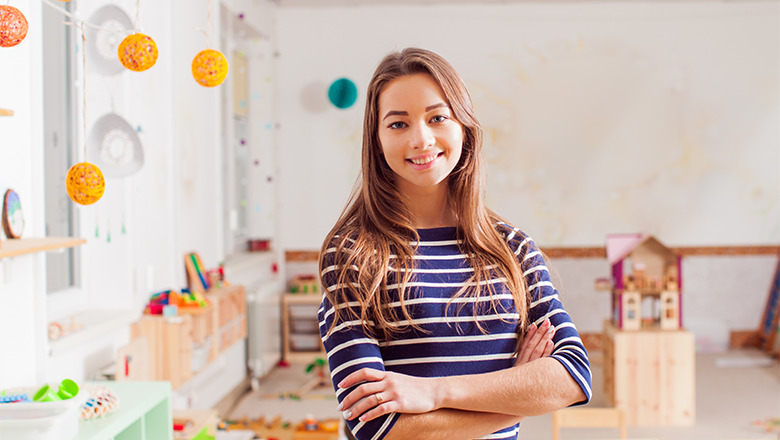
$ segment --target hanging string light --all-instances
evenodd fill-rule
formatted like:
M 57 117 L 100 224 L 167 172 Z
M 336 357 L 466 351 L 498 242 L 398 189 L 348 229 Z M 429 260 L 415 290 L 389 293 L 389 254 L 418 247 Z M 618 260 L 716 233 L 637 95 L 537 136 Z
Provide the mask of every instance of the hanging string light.
M 198 53 L 193 60 L 192 65 L 192 74 L 197 83 L 205 87 L 214 87 L 221 84 L 227 76 L 228 72 L 228 63 L 226 57 L 219 51 L 209 48 Z M 207 38 L 209 47 L 213 47 L 211 34 L 211 0 L 208 0 L 208 31 L 199 30 L 205 34 Z
M 69 170 L 66 177 L 66 189 L 70 198 L 75 202 L 82 205 L 90 205 L 98 201 L 102 196 L 105 190 L 105 180 L 101 171 L 96 165 L 86 162 L 87 153 L 86 130 L 86 49 L 86 38 L 84 30 L 84 23 L 83 21 L 78 24 L 82 34 L 82 49 L 83 67 L 82 71 L 83 83 L 82 91 L 83 97 L 83 103 L 84 155 L 85 161 L 74 165 Z
M 147 35 L 140 33 L 133 33 L 125 38 L 118 47 L 118 56 L 123 66 L 130 70 L 139 72 L 144 71 L 154 66 L 158 57 L 158 49 L 156 44 L 152 38 Z M 140 10 L 140 0 L 137 0 L 137 10 L 134 28 L 138 29 Z
M 0 47 L 12 47 L 21 43 L 26 37 L 28 30 L 28 23 L 23 13 L 18 9 L 12 6 L 6 5 L 0 5 Z

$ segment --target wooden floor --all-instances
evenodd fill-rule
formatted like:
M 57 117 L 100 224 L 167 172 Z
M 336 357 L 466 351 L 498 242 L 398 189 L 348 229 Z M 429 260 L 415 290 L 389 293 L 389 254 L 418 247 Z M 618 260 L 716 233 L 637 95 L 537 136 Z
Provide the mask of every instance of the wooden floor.
M 670 440 L 778 440 L 780 435 L 765 432 L 752 424 L 772 417 L 780 417 L 780 365 L 775 361 L 771 366 L 722 368 L 716 365 L 718 359 L 728 358 L 733 359 L 762 358 L 761 352 L 753 351 L 737 351 L 717 354 L 700 354 L 696 356 L 696 424 L 691 427 L 628 427 L 628 439 L 655 438 Z M 337 403 L 330 389 L 317 390 L 306 399 L 299 400 L 281 399 L 278 394 L 295 390 L 308 381 L 310 377 L 304 373 L 305 365 L 294 364 L 286 369 L 278 368 L 262 381 L 258 390 L 245 395 L 233 409 L 231 417 L 238 418 L 244 415 L 251 417 L 279 415 L 293 422 L 301 420 L 308 414 L 321 418 L 338 417 Z M 552 439 L 552 419 L 550 415 L 528 418 L 522 425 L 518 439 L 543 440 Z M 618 438 L 617 430 L 596 428 L 586 429 L 570 428 L 562 431 L 561 440 L 578 440 Z M 589 406 L 605 406 L 602 381 L 601 354 L 594 351 L 591 355 L 592 362 L 594 398 Z M 745 364 L 736 361 L 730 364 Z

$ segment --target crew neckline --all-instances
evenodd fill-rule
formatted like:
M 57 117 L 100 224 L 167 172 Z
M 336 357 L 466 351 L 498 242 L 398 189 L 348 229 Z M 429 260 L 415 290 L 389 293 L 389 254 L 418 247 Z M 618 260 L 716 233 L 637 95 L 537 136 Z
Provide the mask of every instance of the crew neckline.
M 457 234 L 457 226 L 443 226 L 445 227 L 425 228 L 416 229 L 421 241 L 432 241 L 439 240 L 450 239 L 454 238 Z

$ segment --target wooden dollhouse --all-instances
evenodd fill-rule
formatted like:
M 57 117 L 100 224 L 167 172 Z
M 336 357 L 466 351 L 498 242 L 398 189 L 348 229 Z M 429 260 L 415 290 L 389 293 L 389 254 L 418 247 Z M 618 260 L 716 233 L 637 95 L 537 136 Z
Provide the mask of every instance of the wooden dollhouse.
M 681 256 L 651 236 L 642 234 L 623 234 L 607 236 L 607 258 L 611 266 L 612 315 L 605 323 L 603 336 L 604 366 L 604 388 L 607 404 L 624 411 L 628 426 L 692 426 L 695 422 L 695 363 L 693 334 L 683 329 L 681 311 Z
M 619 234 L 607 236 L 607 258 L 611 267 L 612 277 L 612 308 L 611 319 L 614 326 L 622 330 L 658 329 L 663 330 L 676 330 L 682 328 L 681 300 L 682 281 L 681 272 L 681 256 L 650 235 L 640 234 Z

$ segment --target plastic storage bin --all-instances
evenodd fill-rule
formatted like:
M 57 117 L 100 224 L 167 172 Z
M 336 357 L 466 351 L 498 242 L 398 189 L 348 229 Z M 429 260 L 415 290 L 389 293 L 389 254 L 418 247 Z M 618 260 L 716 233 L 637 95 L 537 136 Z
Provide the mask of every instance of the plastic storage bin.
M 0 404 L 0 432 L 3 438 L 18 440 L 70 440 L 78 436 L 80 407 L 87 397 L 86 391 L 81 391 L 71 399 L 60 401 L 24 403 L 18 403 Z M 25 393 L 31 396 L 37 390 L 29 387 L 28 389 L 8 390 L 11 394 Z

